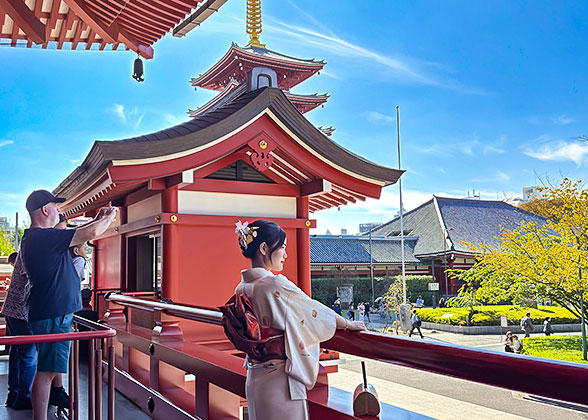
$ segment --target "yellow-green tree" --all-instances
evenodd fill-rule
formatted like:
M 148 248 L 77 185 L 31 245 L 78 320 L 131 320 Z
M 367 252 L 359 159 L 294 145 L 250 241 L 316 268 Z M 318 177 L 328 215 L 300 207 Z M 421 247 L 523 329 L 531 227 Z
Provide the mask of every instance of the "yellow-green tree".
M 575 316 L 588 318 L 588 312 L 582 300 L 587 298 L 588 280 L 588 190 L 582 187 L 581 181 L 575 182 L 565 178 L 561 185 L 545 189 L 542 200 L 543 214 L 552 216 L 544 225 L 533 222 L 522 222 L 517 229 L 500 231 L 498 248 L 492 249 L 483 243 L 473 247 L 478 255 L 478 261 L 471 270 L 455 273 L 467 286 L 477 299 L 493 302 L 506 299 L 520 299 L 526 297 L 539 297 L 550 300 L 566 308 Z
M 2 228 L 0 228 L 0 256 L 7 256 L 11 253 L 15 251 L 14 244 L 14 235 L 6 231 Z

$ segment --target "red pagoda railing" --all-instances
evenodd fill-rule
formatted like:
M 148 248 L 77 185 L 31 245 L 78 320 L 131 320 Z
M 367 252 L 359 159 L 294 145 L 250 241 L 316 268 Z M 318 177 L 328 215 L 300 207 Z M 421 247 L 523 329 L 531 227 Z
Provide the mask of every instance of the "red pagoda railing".
M 521 355 L 510 354 L 439 343 L 432 343 L 384 334 L 371 332 L 356 333 L 343 331 L 338 331 L 332 339 L 321 345 L 325 348 L 375 360 L 383 361 L 494 386 L 569 402 L 588 405 L 588 367 L 583 365 Z M 176 317 L 219 325 L 223 315 L 217 311 L 172 303 L 147 301 L 127 296 L 112 294 L 105 297 L 109 302 L 138 309 L 162 311 Z M 239 395 L 244 396 L 244 380 L 236 382 L 219 380 L 216 384 Z M 231 355 L 216 351 L 214 366 L 222 366 L 225 359 L 227 367 L 235 364 L 228 361 L 236 358 Z M 237 372 L 225 369 L 220 376 L 232 380 Z M 170 350 L 156 349 L 161 356 Z
M 89 341 L 88 382 L 88 420 L 103 420 L 102 412 L 103 352 L 106 353 L 108 371 L 107 376 L 107 420 L 114 420 L 115 414 L 114 393 L 115 389 L 114 366 L 115 355 L 112 340 L 117 331 L 104 325 L 96 323 L 74 315 L 74 332 L 55 334 L 0 337 L 0 345 L 10 346 L 24 344 L 34 344 L 67 341 L 73 341 L 69 364 L 69 388 L 70 402 L 68 419 L 73 420 L 78 420 L 80 411 L 79 398 L 79 355 L 80 341 L 85 340 Z M 78 331 L 80 326 L 90 329 L 90 331 Z

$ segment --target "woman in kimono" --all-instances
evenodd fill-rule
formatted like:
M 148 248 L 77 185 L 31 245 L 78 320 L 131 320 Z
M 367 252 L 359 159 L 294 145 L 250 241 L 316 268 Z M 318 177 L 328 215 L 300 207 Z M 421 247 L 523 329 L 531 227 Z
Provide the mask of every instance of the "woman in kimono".
M 313 388 L 317 378 L 319 367 L 319 344 L 331 338 L 337 329 L 346 329 L 352 331 L 361 331 L 366 329 L 363 322 L 347 320 L 328 307 L 312 299 L 284 276 L 271 273 L 282 271 L 287 254 L 286 249 L 286 233 L 275 223 L 259 219 L 251 224 L 238 222 L 236 232 L 239 237 L 239 245 L 244 256 L 250 260 L 251 268 L 241 272 L 242 281 L 236 288 L 236 293 L 245 293 L 251 302 L 254 314 L 262 325 L 271 327 L 284 332 L 284 339 L 286 360 L 276 359 L 262 362 L 246 359 L 245 366 L 247 370 L 246 395 L 251 420 L 277 419 L 282 420 L 304 420 L 309 419 L 306 390 Z

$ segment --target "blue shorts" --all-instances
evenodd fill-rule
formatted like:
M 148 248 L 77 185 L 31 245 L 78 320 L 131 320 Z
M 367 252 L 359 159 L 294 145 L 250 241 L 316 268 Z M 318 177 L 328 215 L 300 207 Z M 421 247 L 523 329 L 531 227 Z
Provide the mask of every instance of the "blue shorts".
M 68 367 L 71 341 L 63 341 L 65 342 L 41 343 L 37 345 L 38 349 L 38 362 L 37 371 L 46 372 L 67 373 Z M 67 314 L 53 318 L 31 322 L 30 324 L 35 335 L 44 334 L 72 333 L 72 328 L 73 314 Z

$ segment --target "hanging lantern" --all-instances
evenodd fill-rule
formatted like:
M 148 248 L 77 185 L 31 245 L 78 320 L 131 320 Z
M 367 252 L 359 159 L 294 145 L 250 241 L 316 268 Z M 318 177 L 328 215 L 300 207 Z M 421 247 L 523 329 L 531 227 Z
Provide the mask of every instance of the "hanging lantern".
M 145 80 L 144 77 L 143 63 L 139 56 L 134 60 L 134 61 L 132 78 L 133 77 L 137 82 L 142 82 Z

